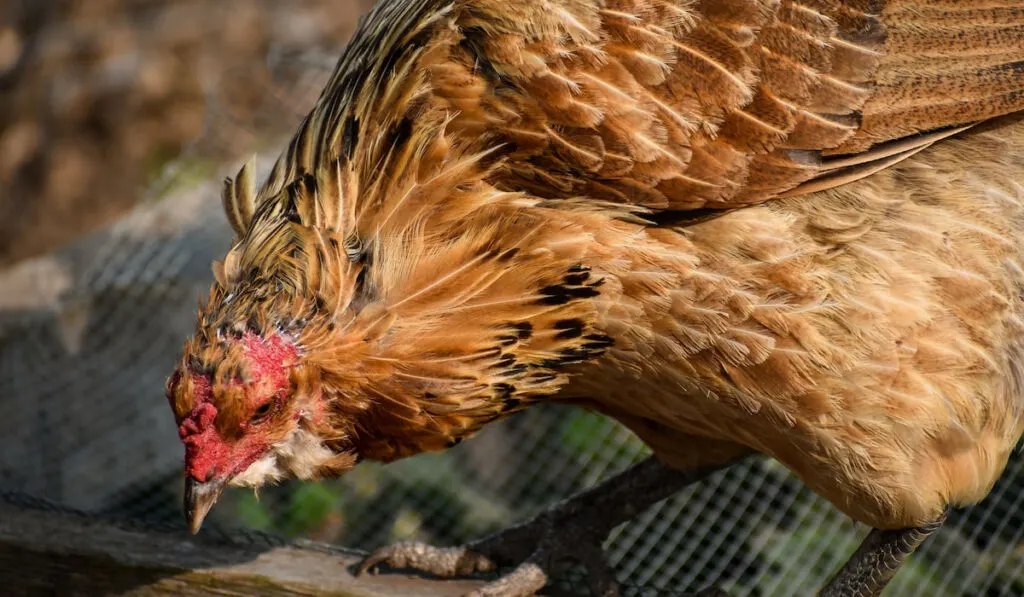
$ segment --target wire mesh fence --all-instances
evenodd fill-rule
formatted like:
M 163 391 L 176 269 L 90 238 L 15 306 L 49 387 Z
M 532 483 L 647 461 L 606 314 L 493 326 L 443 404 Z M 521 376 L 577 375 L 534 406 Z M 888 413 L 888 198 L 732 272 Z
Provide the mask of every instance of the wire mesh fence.
M 182 341 L 193 327 L 196 300 L 213 280 L 208 264 L 226 251 L 231 235 L 219 204 L 220 176 L 233 170 L 253 150 L 262 149 L 261 173 L 273 158 L 276 136 L 298 121 L 327 74 L 331 60 L 322 53 L 269 53 L 260 66 L 274 73 L 256 87 L 258 101 L 239 111 L 231 86 L 248 80 L 246 71 L 224 72 L 206 88 L 205 131 L 148 186 L 143 202 L 115 222 L 72 243 L 0 270 L 0 492 L 18 492 L 91 513 L 152 523 L 181 524 L 182 449 L 162 389 Z M 463 542 L 522 519 L 644 457 L 646 448 L 625 429 L 596 415 L 570 407 L 534 407 L 445 453 L 423 455 L 386 466 L 364 463 L 342 479 L 317 483 L 286 483 L 259 494 L 230 489 L 210 518 L 221 527 L 244 527 L 290 537 L 306 537 L 364 549 L 408 537 L 443 544 Z M 810 596 L 847 557 L 868 530 L 851 522 L 773 461 L 752 459 L 720 473 L 639 516 L 609 537 L 606 551 L 622 579 L 634 594 L 675 595 L 717 583 L 737 597 Z M 1005 474 L 982 505 L 953 513 L 947 525 L 924 545 L 885 593 L 894 596 L 979 597 L 1024 596 L 1024 459 L 1015 451 Z M 365 6 L 338 1 L 354 13 Z

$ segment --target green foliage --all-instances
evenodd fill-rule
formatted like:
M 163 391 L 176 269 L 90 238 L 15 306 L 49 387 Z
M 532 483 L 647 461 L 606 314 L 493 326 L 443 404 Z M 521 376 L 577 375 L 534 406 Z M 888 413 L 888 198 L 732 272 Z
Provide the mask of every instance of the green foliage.
M 168 159 L 170 154 L 164 151 L 156 151 L 150 156 L 144 168 L 146 186 L 150 191 L 145 198 L 152 202 L 159 201 L 174 192 L 190 188 L 215 178 L 218 166 L 216 161 L 197 155 L 188 154 L 173 160 Z
M 226 494 L 224 502 L 230 499 L 233 503 L 238 520 L 246 527 L 262 531 L 276 531 L 274 523 L 276 518 L 266 506 L 260 502 L 255 494 L 250 492 L 236 492 Z

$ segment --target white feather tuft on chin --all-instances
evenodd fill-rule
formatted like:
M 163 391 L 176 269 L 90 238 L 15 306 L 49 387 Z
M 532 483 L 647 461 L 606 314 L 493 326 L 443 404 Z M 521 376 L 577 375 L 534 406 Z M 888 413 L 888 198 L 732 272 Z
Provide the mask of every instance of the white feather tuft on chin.
M 308 430 L 297 428 L 288 434 L 284 440 L 273 446 L 262 457 L 251 464 L 246 470 L 232 478 L 229 484 L 233 486 L 257 487 L 292 477 L 304 480 L 313 479 L 316 471 L 326 462 L 336 455 L 325 446 L 320 438 Z

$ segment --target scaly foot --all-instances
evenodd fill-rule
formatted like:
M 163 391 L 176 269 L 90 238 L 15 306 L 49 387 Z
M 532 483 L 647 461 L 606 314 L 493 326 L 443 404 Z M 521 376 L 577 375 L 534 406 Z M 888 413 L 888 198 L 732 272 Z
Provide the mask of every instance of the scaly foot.
M 581 564 L 586 568 L 593 595 L 597 597 L 614 597 L 619 593 L 612 573 L 605 561 L 601 545 L 610 530 L 610 526 L 591 511 L 576 511 L 565 507 L 573 502 L 567 502 L 525 523 L 460 547 L 440 548 L 418 543 L 401 543 L 377 550 L 360 565 L 360 574 L 381 564 L 393 569 L 412 569 L 442 577 L 455 577 L 496 571 L 499 566 L 517 566 L 512 572 L 472 593 L 468 597 L 527 597 L 533 595 L 573 564 Z
M 446 578 L 493 572 L 501 566 L 517 566 L 513 571 L 471 593 L 466 597 L 530 597 L 575 564 L 584 565 L 593 597 L 615 597 L 619 594 L 617 581 L 604 558 L 602 544 L 612 529 L 632 518 L 641 511 L 715 471 L 720 467 L 683 471 L 669 468 L 652 457 L 580 494 L 555 506 L 527 522 L 460 547 L 440 548 L 418 543 L 401 543 L 375 551 L 360 566 L 358 574 L 383 566 L 393 569 L 410 569 Z M 725 594 L 705 591 L 694 597 L 719 597 Z
M 941 527 L 946 517 L 945 513 L 930 524 L 920 527 L 896 530 L 887 530 L 873 529 L 843 567 L 819 593 L 817 597 L 878 597 L 909 557 L 929 535 Z

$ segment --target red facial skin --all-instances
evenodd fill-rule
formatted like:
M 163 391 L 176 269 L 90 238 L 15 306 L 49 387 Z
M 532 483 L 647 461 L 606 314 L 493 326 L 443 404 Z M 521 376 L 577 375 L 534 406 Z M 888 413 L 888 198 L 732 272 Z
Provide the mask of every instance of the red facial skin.
M 210 379 L 204 375 L 186 371 L 185 375 L 190 375 L 194 390 L 193 398 L 195 406 L 179 425 L 179 436 L 185 447 L 186 474 L 202 483 L 214 478 L 230 477 L 242 472 L 263 455 L 270 445 L 258 428 L 261 422 L 244 421 L 241 438 L 234 440 L 225 440 L 214 425 L 218 410 L 214 402 Z M 297 349 L 277 334 L 265 339 L 253 333 L 246 333 L 240 340 L 243 346 L 252 380 L 246 393 L 246 408 L 253 412 L 268 401 L 284 399 L 291 388 L 288 369 L 297 362 Z M 171 391 L 179 383 L 180 375 L 176 373 L 171 382 Z M 231 385 L 242 385 L 239 380 Z M 254 389 L 266 391 L 250 391 Z

